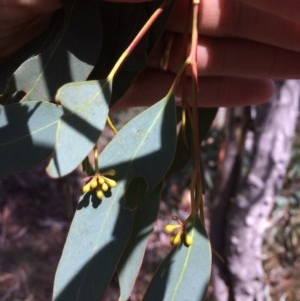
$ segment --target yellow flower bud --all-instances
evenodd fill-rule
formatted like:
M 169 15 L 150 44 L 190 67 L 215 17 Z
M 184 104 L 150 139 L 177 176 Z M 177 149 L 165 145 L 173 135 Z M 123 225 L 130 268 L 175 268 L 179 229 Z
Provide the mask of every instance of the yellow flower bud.
M 97 179 L 95 178 L 93 178 L 90 183 L 90 185 L 91 189 L 95 189 L 98 185 Z
M 100 189 L 99 188 L 96 192 L 96 195 L 98 199 L 102 199 L 104 195 L 102 190 Z
M 86 193 L 90 191 L 91 189 L 90 183 L 88 183 L 84 185 L 82 189 L 83 193 Z
M 105 182 L 103 177 L 102 176 L 98 176 L 98 183 L 101 185 Z
M 181 225 L 177 224 L 167 224 L 164 229 L 165 229 L 165 232 L 170 233 L 172 232 L 179 227 L 181 227 Z
M 104 180 L 109 187 L 112 187 L 110 188 L 116 187 L 117 183 L 115 180 L 104 177 Z
M 193 240 L 191 236 L 187 234 L 184 234 L 184 244 L 187 246 L 191 246 L 193 244 Z
M 181 237 L 182 233 L 181 231 L 177 231 L 179 232 L 171 238 L 170 241 L 171 245 L 174 246 L 178 246 L 181 242 Z
M 105 183 L 103 183 L 101 187 L 104 192 L 108 190 L 109 188 L 109 186 Z
M 116 171 L 113 169 L 111 169 L 107 171 L 103 174 L 106 175 L 111 176 L 115 176 L 116 175 Z

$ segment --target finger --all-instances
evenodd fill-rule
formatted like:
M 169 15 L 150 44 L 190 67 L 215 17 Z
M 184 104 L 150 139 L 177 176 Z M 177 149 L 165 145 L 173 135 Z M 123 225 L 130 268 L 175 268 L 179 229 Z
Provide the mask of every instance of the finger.
M 271 0 L 273 1 L 267 0 L 240 0 L 243 2 L 256 7 L 285 18 L 291 20 L 298 22 L 300 21 L 300 4 L 299 0 Z
M 57 0 L 0 0 L 0 62 L 5 60 L 17 51 L 23 46 L 43 32 L 48 28 L 53 12 L 62 6 L 61 2 Z
M 283 49 L 276 47 L 239 39 L 221 39 L 217 38 L 200 37 L 197 52 L 198 67 L 199 75 L 220 76 L 236 76 L 266 78 L 300 78 L 300 53 Z M 176 73 L 183 63 L 183 39 L 181 35 L 173 35 L 173 42 L 169 58 L 168 66 L 168 70 Z M 149 64 L 152 68 L 159 68 L 160 61 L 164 51 L 163 42 L 158 44 L 150 57 Z
M 157 0 L 102 0 L 105 1 L 109 2 L 122 3 L 140 3 L 153 2 Z
M 23 23 L 29 22 L 34 19 L 37 19 L 41 17 L 45 17 L 47 24 L 49 17 L 51 17 L 53 12 L 58 9 L 62 7 L 62 3 L 58 0 L 9 0 L 11 1 L 4 0 L 0 0 L 0 34 L 3 33 L 9 34 L 8 29 L 15 31 L 19 30 L 19 27 L 27 25 Z
M 199 30 L 200 34 L 218 37 L 237 37 L 256 41 L 296 51 L 300 51 L 300 24 L 276 16 L 246 4 L 238 0 L 210 0 L 208 1 L 200 1 L 201 7 L 199 17 Z M 187 21 L 189 17 L 187 0 L 179 0 L 176 3 L 167 27 L 170 31 L 183 32 Z M 271 6 L 273 1 L 269 1 Z
M 19 50 L 22 47 L 28 43 L 28 42 L 36 37 L 47 29 L 51 19 L 51 16 L 43 15 L 30 20 L 24 22 L 12 28 L 7 27 L 6 29 L 4 25 L 0 31 L 0 62 L 3 61 Z M 6 33 L 6 35 L 2 36 L 2 32 Z M 1 26 L 1 20 L 0 23 Z
M 300 53 L 258 43 L 245 40 L 227 39 L 203 39 L 199 44 L 197 51 L 197 56 L 199 73 L 210 75 L 241 76 L 252 77 L 288 79 L 289 78 L 300 78 Z
M 274 85 L 272 81 L 260 79 L 252 79 L 225 77 L 206 77 L 199 79 L 199 89 L 197 94 L 199 106 L 203 107 L 238 106 L 253 104 L 258 104 L 270 99 L 274 91 Z M 166 96 L 175 78 L 172 73 L 164 73 L 153 69 L 149 69 L 140 74 L 117 104 L 112 109 L 119 109 L 132 106 L 148 106 L 161 99 Z M 178 86 L 176 93 L 177 103 L 181 104 L 181 86 Z
M 0 6 L 1 10 L 5 10 L 9 8 L 12 9 L 16 9 L 21 8 L 24 12 L 24 9 L 28 11 L 29 10 L 32 12 L 39 13 L 52 12 L 62 7 L 62 2 L 59 0 L 8 0 L 10 1 L 4 0 L 0 0 Z

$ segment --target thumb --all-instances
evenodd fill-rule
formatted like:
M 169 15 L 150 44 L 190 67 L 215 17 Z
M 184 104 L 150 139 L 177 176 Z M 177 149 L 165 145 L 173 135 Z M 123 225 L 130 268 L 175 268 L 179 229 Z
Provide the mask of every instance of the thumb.
M 255 7 L 265 11 L 271 14 L 274 14 L 280 17 L 291 20 L 292 21 L 300 22 L 300 1 L 298 0 L 271 0 L 273 1 L 267 0 L 239 0 L 247 4 Z

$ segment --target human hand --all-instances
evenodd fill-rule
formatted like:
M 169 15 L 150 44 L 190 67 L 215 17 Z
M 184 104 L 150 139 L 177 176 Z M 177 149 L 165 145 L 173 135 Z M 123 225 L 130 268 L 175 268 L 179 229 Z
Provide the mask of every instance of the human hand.
M 18 51 L 23 46 L 46 30 L 49 24 L 53 12 L 61 7 L 61 4 L 59 0 L 0 0 L 0 62 L 3 61 Z
M 273 85 L 269 78 L 300 78 L 300 45 L 298 35 L 300 31 L 300 5 L 297 0 L 274 1 L 260 0 L 201 0 L 201 6 L 199 20 L 198 70 L 200 75 L 199 82 L 199 104 L 203 106 L 223 106 L 240 105 L 260 102 L 269 98 L 273 92 Z M 46 29 L 53 12 L 61 6 L 59 0 L 0 0 L 0 61 L 13 54 L 25 44 Z M 143 99 L 146 104 L 160 98 L 166 94 L 182 61 L 182 35 L 188 14 L 188 0 L 178 0 L 171 18 L 167 26 L 166 34 L 172 34 L 173 38 L 172 52 L 169 59 L 167 72 L 160 70 L 159 62 L 164 50 L 164 45 L 160 43 L 153 53 L 150 62 L 150 68 L 141 74 L 131 87 L 122 100 L 122 106 L 135 105 L 131 99 Z M 141 0 L 128 0 L 128 2 L 140 2 Z
M 200 106 L 233 106 L 247 104 L 255 104 L 269 99 L 273 92 L 273 83 L 268 78 L 279 78 L 284 79 L 300 77 L 300 4 L 298 0 L 279 1 L 257 0 L 201 0 L 200 4 L 199 29 L 198 61 L 199 87 L 198 97 Z M 176 5 L 173 14 L 167 27 L 167 34 L 173 35 L 173 44 L 168 66 L 168 72 L 162 73 L 159 69 L 160 60 L 164 49 L 164 42 L 157 47 L 150 60 L 150 65 L 154 69 L 149 69 L 140 76 L 124 97 L 124 104 L 129 103 L 131 99 L 142 99 L 149 103 L 154 95 L 158 99 L 165 95 L 172 81 L 182 62 L 182 45 L 185 20 L 188 18 L 188 8 L 186 0 L 179 0 Z

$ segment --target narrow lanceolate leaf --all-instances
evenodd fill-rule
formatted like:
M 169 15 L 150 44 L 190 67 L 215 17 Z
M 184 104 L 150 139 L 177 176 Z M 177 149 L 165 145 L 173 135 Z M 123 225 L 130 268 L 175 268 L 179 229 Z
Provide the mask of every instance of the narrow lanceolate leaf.
M 56 137 L 55 150 L 47 168 L 48 174 L 53 177 L 61 177 L 73 171 L 83 160 L 89 153 L 97 142 L 99 136 L 105 125 L 108 112 L 108 105 L 110 97 L 110 86 L 108 82 L 90 81 L 66 84 L 58 90 L 57 99 L 63 106 L 64 113 L 59 121 Z
M 122 200 L 123 194 L 125 187 L 125 180 L 118 183 L 117 187 L 112 189 L 111 194 L 105 197 L 100 201 L 94 194 L 88 194 L 82 197 L 72 223 L 58 268 L 55 275 L 53 300 L 58 301 L 97 301 L 102 300 L 102 297 L 112 277 L 120 257 L 125 247 L 127 239 L 130 234 L 133 217 L 133 211 L 126 209 Z
M 65 13 L 62 28 L 51 41 L 45 41 L 49 46 L 39 54 L 30 58 L 21 65 L 15 72 L 12 79 L 9 83 L 9 90 L 14 89 L 18 91 L 24 91 L 26 94 L 23 100 L 30 101 L 52 101 L 58 88 L 64 84 L 69 82 L 85 80 L 91 72 L 97 60 L 101 50 L 102 42 L 102 26 L 100 11 L 96 0 L 89 1 L 71 0 L 66 2 L 64 6 Z
M 118 177 L 125 178 L 144 177 L 147 182 L 149 190 L 153 189 L 162 179 L 172 162 L 175 150 L 176 142 L 176 117 L 174 96 L 170 94 L 141 113 L 134 118 L 123 127 L 114 138 L 106 147 L 100 157 L 100 169 L 114 168 L 118 170 Z
M 189 247 L 182 245 L 176 248 L 171 252 L 160 266 L 148 288 L 144 297 L 143 301 L 151 301 L 155 300 L 166 301 L 199 301 L 204 300 L 208 283 L 210 278 L 211 268 L 211 250 L 209 241 L 201 223 L 198 217 L 194 219 L 192 228 L 189 232 L 193 240 L 193 244 Z
M 59 118 L 62 114 L 61 108 L 53 104 L 40 102 L 28 102 L 4 106 L 0 106 L 0 177 L 8 173 L 27 169 L 31 168 L 39 163 L 48 156 L 53 150 L 55 139 L 55 135 Z
M 152 233 L 157 216 L 159 204 L 159 198 L 161 189 L 161 185 L 158 185 L 153 191 L 146 193 L 145 189 L 142 194 L 137 194 L 137 186 L 131 188 L 134 195 L 130 199 L 138 198 L 138 208 L 136 212 L 133 226 L 133 230 L 124 253 L 118 266 L 118 272 L 120 291 L 119 301 L 127 301 L 131 294 L 133 287 L 141 266 L 148 241 Z M 126 197 L 130 197 L 127 192 Z

